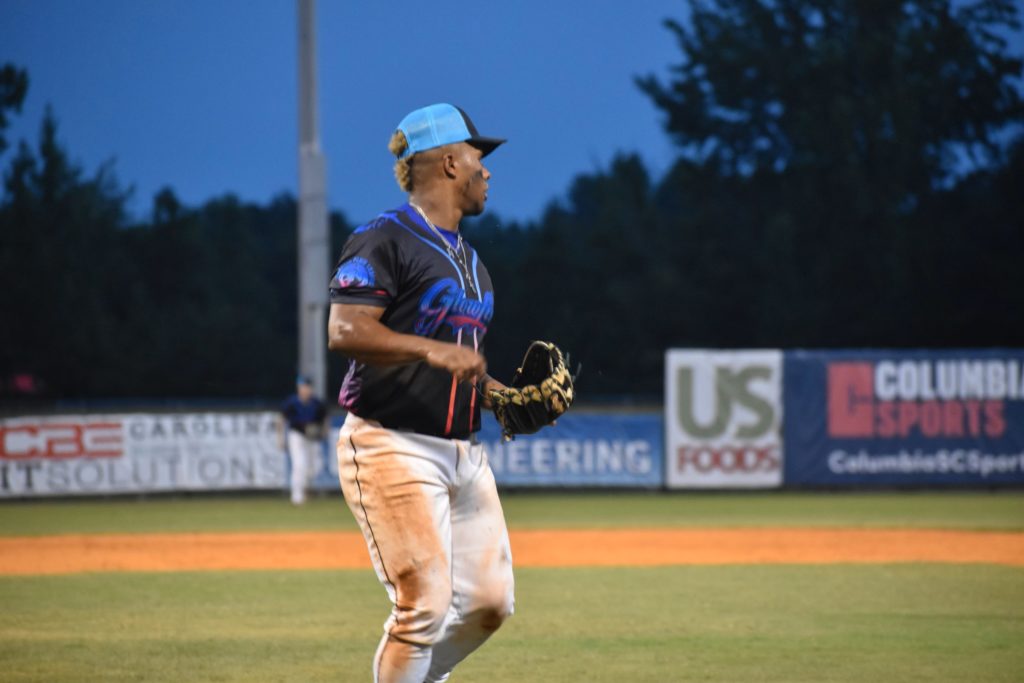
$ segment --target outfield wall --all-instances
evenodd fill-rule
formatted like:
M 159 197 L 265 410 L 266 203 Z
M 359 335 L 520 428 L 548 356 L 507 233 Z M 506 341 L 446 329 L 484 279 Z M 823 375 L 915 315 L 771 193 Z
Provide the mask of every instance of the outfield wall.
M 664 412 L 592 412 L 577 408 L 559 419 L 557 427 L 504 442 L 492 414 L 486 413 L 479 438 L 487 444 L 493 470 L 500 487 L 565 488 L 696 489 L 1018 487 L 1024 485 L 1024 350 L 872 351 L 678 350 L 666 353 Z M 278 490 L 286 488 L 289 464 L 278 443 L 276 412 L 224 411 L 163 414 L 129 413 L 30 416 L 0 419 L 0 498 L 125 494 L 183 491 Z M 314 490 L 338 491 L 337 468 L 330 435 L 311 471 Z M 341 416 L 332 418 L 332 434 L 341 425 Z
M 0 419 L 0 498 L 85 495 L 185 491 L 214 491 L 282 488 L 285 481 L 285 460 L 277 444 L 277 418 L 274 412 L 208 412 L 200 413 L 150 414 L 139 413 L 85 414 Z
M 790 417 L 785 420 L 784 441 L 786 445 L 784 480 L 790 486 L 895 487 L 991 486 L 1024 483 L 1024 350 L 970 350 L 966 351 L 900 351 L 788 352 L 785 357 L 783 402 Z
M 0 498 L 246 490 L 279 490 L 287 487 L 289 463 L 277 440 L 277 413 L 266 411 L 157 414 L 136 413 L 29 416 L 0 420 Z M 494 417 L 486 413 L 480 437 L 486 444 L 498 484 L 510 487 L 592 487 L 661 488 L 663 480 L 662 418 L 658 413 L 616 414 L 576 411 L 560 420 L 556 429 L 504 443 Z M 332 437 L 328 436 L 311 470 L 313 490 L 339 491 L 338 476 Z M 335 415 L 330 434 L 335 434 L 344 418 Z
M 925 351 L 867 350 L 849 351 L 752 351 L 670 350 L 666 355 L 666 484 L 668 488 L 772 488 L 779 487 L 880 488 L 991 487 L 1024 485 L 1024 349 Z
M 506 442 L 502 439 L 499 426 L 492 414 L 485 412 L 478 438 L 485 443 L 491 467 L 499 486 L 507 488 L 602 488 L 659 489 L 663 487 L 664 473 L 663 421 L 660 412 L 635 413 L 591 412 L 580 410 L 559 418 L 556 428 Z M 332 443 L 325 442 L 322 461 L 317 464 L 311 486 L 317 490 L 335 491 L 339 489 L 337 466 Z M 331 419 L 332 432 L 336 433 L 343 421 L 343 415 Z

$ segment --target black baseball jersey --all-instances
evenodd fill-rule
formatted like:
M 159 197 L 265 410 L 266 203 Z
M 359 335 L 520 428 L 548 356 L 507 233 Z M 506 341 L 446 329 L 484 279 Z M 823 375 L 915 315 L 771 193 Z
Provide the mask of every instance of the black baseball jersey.
M 326 417 L 326 408 L 320 400 L 314 396 L 307 402 L 303 402 L 297 394 L 291 394 L 281 406 L 280 411 L 287 422 L 290 430 L 303 432 L 309 424 L 321 425 Z
M 463 252 L 459 252 L 457 234 L 442 230 L 437 235 L 413 206 L 406 204 L 356 229 L 346 243 L 330 284 L 331 303 L 380 306 L 385 309 L 380 321 L 395 332 L 418 335 L 474 348 L 483 353 L 483 340 L 494 311 L 493 287 L 488 273 L 475 250 L 462 240 Z M 480 428 L 480 399 L 470 382 L 456 383 L 451 373 L 420 362 L 391 367 L 372 366 L 350 360 L 339 394 L 338 404 L 360 417 L 377 421 L 387 428 L 462 440 Z

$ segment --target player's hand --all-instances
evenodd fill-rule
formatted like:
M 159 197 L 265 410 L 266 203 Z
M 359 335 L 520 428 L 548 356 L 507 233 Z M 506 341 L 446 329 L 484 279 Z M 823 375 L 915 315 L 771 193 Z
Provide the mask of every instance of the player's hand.
M 467 381 L 474 381 L 485 373 L 487 365 L 483 356 L 474 350 L 449 343 L 439 342 L 428 350 L 425 360 L 430 366 L 446 370 L 452 374 L 458 382 Z

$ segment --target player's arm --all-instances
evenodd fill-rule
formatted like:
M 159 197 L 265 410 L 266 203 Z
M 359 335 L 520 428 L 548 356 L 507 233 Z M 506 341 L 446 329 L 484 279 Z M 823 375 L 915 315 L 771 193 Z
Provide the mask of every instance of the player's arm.
M 493 390 L 499 391 L 508 387 L 487 374 L 484 374 L 481 379 L 477 382 L 476 386 L 478 393 L 482 398 L 482 403 L 483 407 L 489 409 L 493 407 L 488 393 Z
M 332 303 L 330 310 L 328 328 L 328 348 L 364 364 L 389 366 L 424 361 L 434 367 L 447 370 L 460 381 L 473 380 L 485 374 L 486 362 L 481 354 L 466 347 L 414 335 L 395 332 L 380 322 L 385 308 L 369 305 L 344 304 Z

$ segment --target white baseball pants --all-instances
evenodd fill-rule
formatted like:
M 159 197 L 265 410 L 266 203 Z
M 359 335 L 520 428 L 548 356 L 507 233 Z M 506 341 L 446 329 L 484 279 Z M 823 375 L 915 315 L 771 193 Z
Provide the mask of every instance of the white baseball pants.
M 318 461 L 320 454 L 321 443 L 317 440 L 308 439 L 305 435 L 290 428 L 287 433 L 287 445 L 291 467 L 290 484 L 292 504 L 303 504 L 306 499 L 306 491 L 310 474 L 310 470 Z
M 385 429 L 377 423 L 349 414 L 340 432 L 337 447 L 340 480 L 344 496 L 364 535 L 375 570 L 393 605 L 373 662 L 374 683 L 416 683 L 446 681 L 452 668 L 485 641 L 513 611 L 513 577 L 508 534 L 494 479 L 482 444 L 461 440 L 451 440 Z

